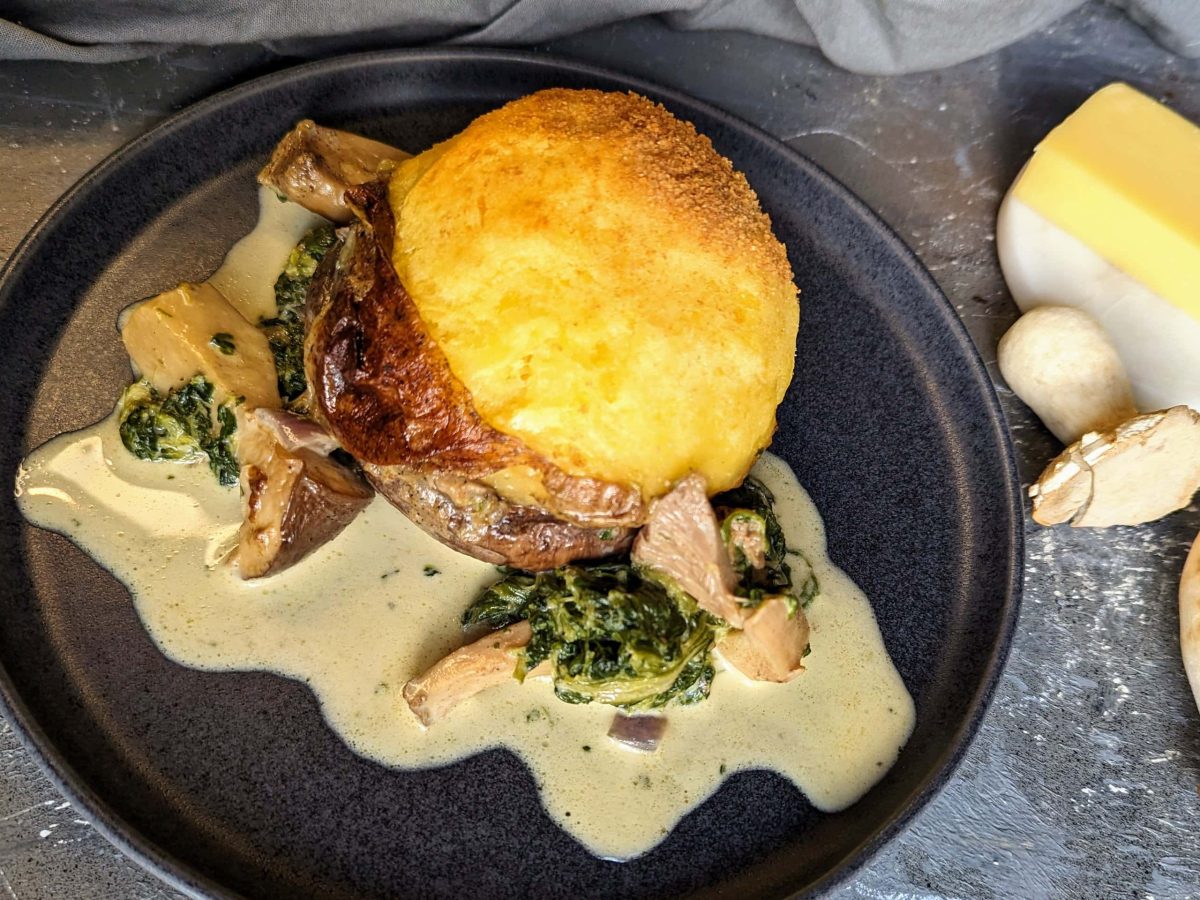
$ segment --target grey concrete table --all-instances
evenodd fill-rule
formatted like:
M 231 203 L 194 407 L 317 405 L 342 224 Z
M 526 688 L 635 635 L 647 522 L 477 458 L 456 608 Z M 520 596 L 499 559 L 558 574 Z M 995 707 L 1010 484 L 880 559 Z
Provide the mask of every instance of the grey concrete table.
M 987 897 L 1200 897 L 1200 722 L 1178 660 L 1175 594 L 1187 545 L 1200 527 L 1200 510 L 1194 507 L 1153 526 L 1096 533 L 1029 528 L 1024 606 L 1011 659 L 979 736 L 954 779 L 907 830 L 837 894 L 846 898 Z M 996 342 L 1015 315 L 995 260 L 993 222 L 1003 192 L 1038 138 L 1096 88 L 1116 78 L 1132 82 L 1200 121 L 1200 62 L 1174 58 L 1106 6 L 1088 6 L 1051 29 L 1003 51 L 947 70 L 895 78 L 864 77 L 836 70 L 815 51 L 742 35 L 674 33 L 649 20 L 602 29 L 539 48 L 630 72 L 690 92 L 756 123 L 817 160 L 867 200 L 914 247 L 959 312 L 993 372 Z M 297 61 L 266 47 L 174 51 L 152 60 L 94 67 L 38 63 L 0 64 L 0 256 L 6 256 L 41 213 L 88 168 L 167 114 L 217 89 Z M 48 782 L 5 725 L 0 728 L 0 898 L 173 898 L 179 896 L 112 849 Z M 1000 387 L 1027 483 L 1057 449 L 1020 403 Z

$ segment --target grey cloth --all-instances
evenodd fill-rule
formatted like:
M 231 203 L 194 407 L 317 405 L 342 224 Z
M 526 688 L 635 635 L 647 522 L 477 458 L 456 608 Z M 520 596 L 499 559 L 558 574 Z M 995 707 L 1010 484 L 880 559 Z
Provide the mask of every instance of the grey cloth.
M 890 74 L 948 66 L 994 50 L 1048 25 L 1085 0 L 356 0 L 101 0 L 0 0 L 0 58 L 105 62 L 151 55 L 179 44 L 208 45 L 263 42 L 288 52 L 323 52 L 444 42 L 501 45 L 545 41 L 592 27 L 639 16 L 656 15 L 679 29 L 714 29 L 742 31 L 805 44 L 816 44 L 834 64 L 863 73 Z M 1125 11 L 1161 43 L 1178 53 L 1200 57 L 1200 0 L 1108 0 Z

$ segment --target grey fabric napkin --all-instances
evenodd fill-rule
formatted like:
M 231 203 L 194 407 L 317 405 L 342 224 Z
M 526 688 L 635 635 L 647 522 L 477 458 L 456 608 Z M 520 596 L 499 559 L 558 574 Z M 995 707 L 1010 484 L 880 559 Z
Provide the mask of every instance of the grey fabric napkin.
M 515 44 L 547 40 L 587 28 L 644 15 L 659 15 L 676 28 L 737 30 L 818 46 L 833 63 L 863 73 L 890 74 L 947 66 L 995 50 L 1053 22 L 1085 0 L 356 0 L 107 0 L 91 3 L 78 0 L 0 0 L 0 59 L 44 59 L 104 62 L 150 55 L 172 46 L 267 42 L 297 50 L 316 38 L 328 49 L 408 45 L 442 41 L 485 44 Z M 1200 0 L 1107 0 L 1123 9 L 1162 44 L 1181 54 L 1200 56 Z

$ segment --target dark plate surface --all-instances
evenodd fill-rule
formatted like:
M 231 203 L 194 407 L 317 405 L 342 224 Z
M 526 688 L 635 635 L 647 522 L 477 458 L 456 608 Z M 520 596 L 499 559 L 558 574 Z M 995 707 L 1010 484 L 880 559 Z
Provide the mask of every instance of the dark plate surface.
M 0 541 L 0 684 L 7 714 L 60 785 L 121 848 L 177 885 L 200 895 L 303 898 L 422 897 L 776 897 L 821 890 L 868 859 L 944 782 L 974 732 L 1005 656 L 1017 610 L 1021 560 L 1020 499 L 1007 433 L 986 372 L 952 309 L 911 253 L 860 202 L 815 166 L 746 124 L 685 96 L 588 67 L 519 54 L 454 50 L 381 53 L 315 63 L 255 81 L 189 108 L 104 162 L 56 205 L 12 257 L 0 283 L 0 356 L 5 362 L 0 459 L 9 485 L 24 453 L 50 437 L 106 415 L 129 372 L 114 325 L 120 307 L 185 280 L 202 280 L 256 218 L 253 173 L 292 122 L 306 116 L 418 151 L 508 99 L 548 86 L 635 89 L 695 123 L 747 176 L 787 246 L 803 292 L 796 379 L 782 407 L 775 446 L 812 493 L 827 523 L 832 558 L 870 595 L 888 648 L 917 704 L 917 729 L 894 768 L 861 803 L 837 815 L 818 814 L 787 781 L 767 772 L 738 774 L 649 855 L 623 865 L 593 858 L 544 817 L 529 773 L 513 755 L 497 750 L 440 770 L 394 772 L 354 756 L 324 725 L 312 695 L 300 684 L 262 673 L 211 674 L 184 669 L 161 656 L 139 624 L 124 588 L 64 538 L 26 526 L 5 490 Z

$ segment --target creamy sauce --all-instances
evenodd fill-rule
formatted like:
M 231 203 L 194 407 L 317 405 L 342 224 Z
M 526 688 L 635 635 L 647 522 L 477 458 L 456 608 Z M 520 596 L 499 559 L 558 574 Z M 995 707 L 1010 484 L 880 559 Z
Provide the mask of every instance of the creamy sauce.
M 818 808 L 832 812 L 854 803 L 889 769 L 914 726 L 914 704 L 886 651 L 866 596 L 828 559 L 820 514 L 784 462 L 766 454 L 754 471 L 771 489 L 790 545 L 807 552 L 822 588 L 808 610 L 812 633 L 806 671 L 789 685 L 753 684 L 731 670 L 716 676 L 710 700 L 693 707 L 669 708 L 667 732 L 656 754 L 627 750 L 604 737 L 614 712 L 604 705 L 574 706 L 557 701 L 547 680 L 493 688 L 459 705 L 447 719 L 423 731 L 400 697 L 403 684 L 463 641 L 458 618 L 480 588 L 496 579 L 495 568 L 446 549 L 378 497 L 340 536 L 291 569 L 261 582 L 242 582 L 226 559 L 241 517 L 238 491 L 219 487 L 205 466 L 139 461 L 122 448 L 115 418 L 54 439 L 30 455 L 19 473 L 16 490 L 21 510 L 32 523 L 66 535 L 128 586 L 144 626 L 165 655 L 186 666 L 214 671 L 266 670 L 303 681 L 315 691 L 328 724 L 357 752 L 389 766 L 410 769 L 447 764 L 492 747 L 509 747 L 529 766 L 551 818 L 595 854 L 620 860 L 642 854 L 663 840 L 680 818 L 714 792 L 727 775 L 743 769 L 772 769 L 792 780 Z M 259 228 L 240 243 L 213 281 L 255 310 L 284 263 L 287 251 L 314 219 L 266 192 Z M 264 231 L 284 229 L 287 241 Z
M 220 268 L 208 279 L 247 320 L 253 323 L 276 313 L 274 286 L 275 279 L 283 270 L 291 251 L 306 233 L 326 220 L 294 203 L 281 201 L 272 189 L 259 185 L 259 217 L 254 229 L 231 248 Z

